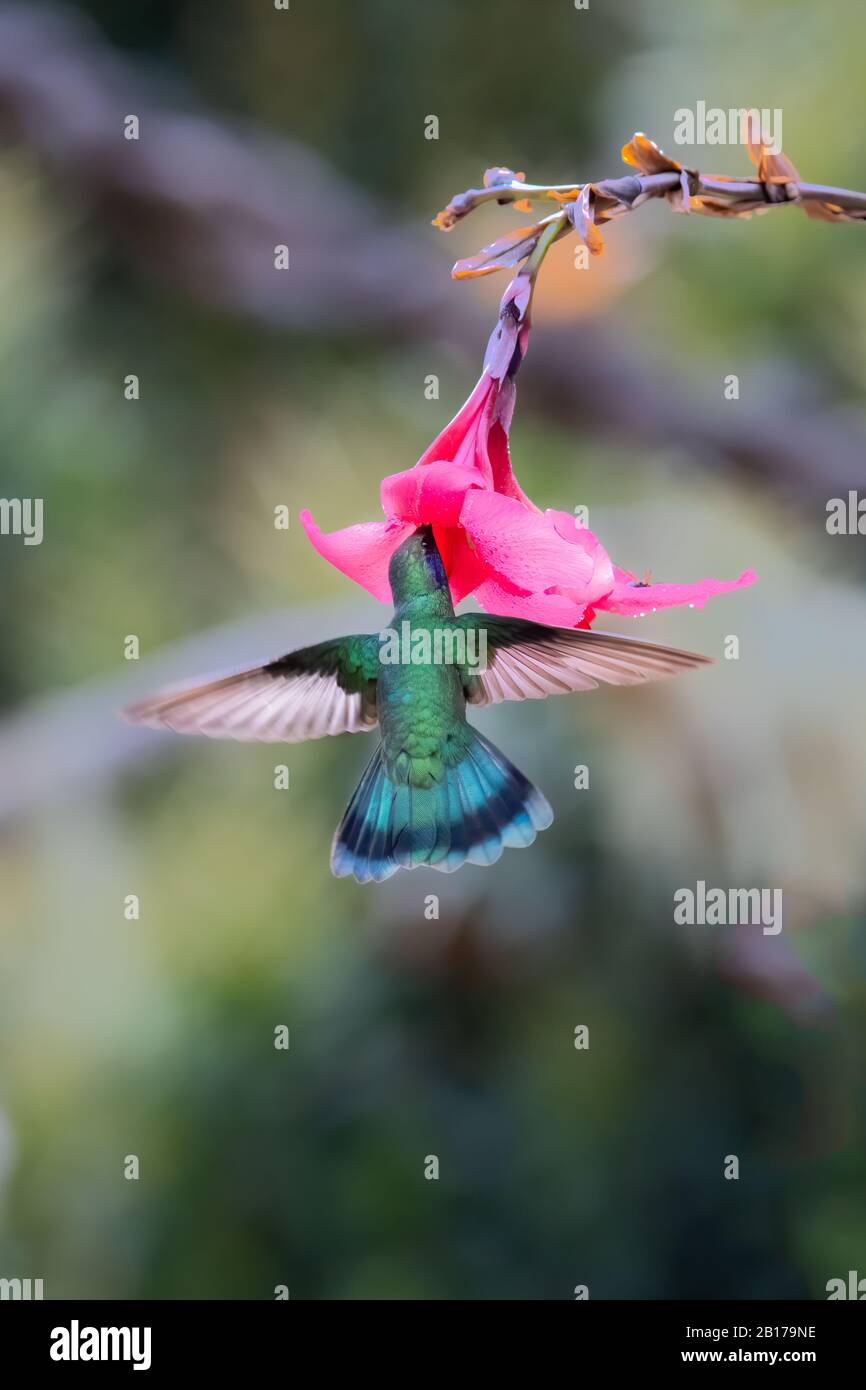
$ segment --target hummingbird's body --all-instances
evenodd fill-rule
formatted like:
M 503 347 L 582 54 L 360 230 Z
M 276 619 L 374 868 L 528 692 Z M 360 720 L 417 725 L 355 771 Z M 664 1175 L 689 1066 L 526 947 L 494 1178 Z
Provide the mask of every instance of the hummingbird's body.
M 465 639 L 478 636 L 455 618 L 447 576 L 431 531 L 412 536 L 391 560 L 390 579 L 395 609 L 390 628 L 379 635 L 377 697 L 381 743 L 371 759 L 335 837 L 331 865 L 338 876 L 352 874 L 361 881 L 389 877 L 398 867 L 411 868 L 423 864 L 449 872 L 467 861 L 487 865 L 499 858 L 505 845 L 527 846 L 553 819 L 549 804 L 527 779 L 466 720 L 466 701 L 476 678 L 468 662 L 454 659 L 480 646 Z M 386 660 L 385 634 L 393 634 L 400 659 Z M 476 622 L 485 622 L 484 615 L 473 615 Z M 423 659 L 410 659 L 419 651 Z
M 403 780 L 404 773 L 416 785 L 426 785 L 437 777 L 445 760 L 455 761 L 460 726 L 465 724 L 465 696 L 456 666 L 452 663 L 435 664 L 432 660 L 427 664 L 398 661 L 381 664 L 378 681 L 378 704 L 384 763 L 393 780 Z M 399 637 L 402 647 L 410 653 L 420 634 L 429 633 L 431 653 L 436 639 L 454 615 L 447 583 L 428 594 L 402 598 L 399 584 L 391 589 L 396 607 L 390 627 Z
M 395 551 L 388 570 L 395 609 L 390 629 L 323 642 L 260 666 L 174 693 L 163 693 L 126 711 L 129 718 L 160 727 L 245 740 L 294 741 L 379 727 L 381 738 L 335 834 L 331 859 L 333 873 L 363 881 L 386 879 L 399 869 L 424 865 L 449 872 L 466 862 L 491 865 L 506 847 L 528 846 L 554 817 L 546 798 L 466 719 L 466 706 L 593 688 L 599 683 L 635 684 L 705 663 L 707 658 L 611 634 L 548 627 L 525 620 L 477 613 L 455 616 L 446 572 L 431 528 L 422 526 Z

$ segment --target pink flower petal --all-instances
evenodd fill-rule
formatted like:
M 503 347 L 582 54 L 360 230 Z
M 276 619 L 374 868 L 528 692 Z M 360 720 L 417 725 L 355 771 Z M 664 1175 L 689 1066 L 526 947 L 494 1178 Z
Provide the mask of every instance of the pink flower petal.
M 479 585 L 487 578 L 488 570 L 483 561 L 471 547 L 463 530 L 458 527 L 446 528 L 434 527 L 434 536 L 448 574 L 452 600 L 455 604 L 471 593 L 477 593 Z
M 458 413 L 423 453 L 415 466 L 420 467 L 439 461 L 453 462 L 467 435 L 477 426 L 479 418 L 495 392 L 497 384 L 489 374 L 484 372 L 473 391 Z M 468 466 L 472 466 L 471 460 Z
M 514 475 L 509 452 L 508 432 L 513 411 L 516 389 L 513 380 L 503 381 L 496 403 L 486 442 L 491 484 L 494 491 L 517 499 L 526 508 L 536 513 L 540 510 L 522 490 Z
M 480 606 L 491 614 L 520 617 L 550 626 L 565 627 L 575 627 L 588 626 L 588 620 L 594 610 L 560 593 L 548 592 L 528 593 L 508 584 L 502 577 L 496 576 L 476 585 L 472 591 Z
M 576 527 L 574 540 L 565 539 L 561 533 L 563 513 L 543 513 L 527 510 L 517 499 L 473 489 L 466 494 L 460 520 L 478 555 L 494 573 L 490 579 L 506 579 L 519 590 L 535 595 L 562 589 L 564 597 L 581 610 L 610 591 L 614 581 L 613 568 L 603 548 L 593 535 Z
M 661 608 L 688 604 L 696 608 L 703 608 L 706 602 L 716 595 L 751 585 L 756 579 L 755 572 L 750 569 L 743 572 L 737 580 L 727 581 L 705 579 L 691 583 L 665 583 L 637 584 L 632 575 L 620 570 L 616 570 L 616 578 L 612 591 L 597 605 L 606 611 L 631 616 L 637 616 Z
M 481 484 L 493 490 L 516 498 L 531 510 L 538 510 L 522 490 L 514 476 L 508 449 L 508 433 L 513 412 L 516 393 L 514 381 L 507 377 L 500 379 L 492 375 L 488 364 L 472 393 L 456 416 L 422 455 L 415 467 L 420 470 L 438 463 L 447 462 L 478 473 Z M 383 495 L 383 505 L 389 510 Z
M 580 525 L 572 513 L 554 509 L 548 509 L 545 515 L 557 534 L 565 541 L 580 548 L 585 554 L 592 567 L 591 576 L 584 582 L 593 595 L 600 595 L 609 591 L 616 578 L 617 571 L 603 545 L 589 528 Z
M 383 522 L 362 523 L 330 533 L 322 533 L 308 510 L 303 510 L 299 518 L 311 543 L 320 554 L 344 574 L 367 589 L 375 597 L 385 603 L 391 602 L 391 592 L 388 580 L 388 566 L 393 552 L 415 530 L 415 523 L 390 520 Z
M 449 462 L 439 461 L 409 469 L 385 478 L 381 485 L 381 502 L 386 515 L 413 522 L 417 525 L 428 524 L 445 527 L 457 526 L 467 488 L 483 486 L 481 478 L 468 469 Z
M 488 611 L 525 617 L 550 625 L 588 627 L 599 609 L 632 616 L 687 603 L 700 609 L 711 597 L 755 582 L 751 569 L 732 582 L 705 579 L 692 584 L 639 584 L 634 575 L 613 566 L 603 544 L 569 512 L 550 510 L 543 513 L 520 488 L 512 468 L 507 439 L 515 400 L 514 375 L 527 348 L 532 276 L 518 272 L 503 296 L 498 321 L 489 340 L 481 377 L 466 402 L 412 468 L 387 476 L 381 484 L 381 501 L 388 521 L 356 525 L 324 536 L 306 510 L 300 516 L 310 541 L 323 557 L 383 602 L 391 600 L 387 566 L 394 551 L 418 525 L 432 525 L 455 602 L 473 592 Z

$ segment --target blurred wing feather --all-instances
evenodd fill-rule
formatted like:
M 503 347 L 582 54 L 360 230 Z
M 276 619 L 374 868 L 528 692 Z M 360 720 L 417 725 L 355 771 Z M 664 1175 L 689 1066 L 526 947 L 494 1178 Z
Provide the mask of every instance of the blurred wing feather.
M 483 614 L 468 614 L 457 620 L 460 624 L 486 630 L 487 664 L 484 672 L 465 667 L 467 699 L 478 706 L 509 700 L 541 699 L 551 695 L 595 689 L 600 683 L 623 686 L 645 683 L 710 663 L 713 658 L 616 634 L 573 629 L 551 628 L 527 620 L 489 618 Z
M 294 743 L 343 733 L 371 730 L 377 722 L 375 671 L 364 638 L 349 638 L 310 647 L 256 667 L 219 677 L 195 686 L 167 689 L 126 709 L 123 714 L 129 721 L 178 732 L 239 740 Z

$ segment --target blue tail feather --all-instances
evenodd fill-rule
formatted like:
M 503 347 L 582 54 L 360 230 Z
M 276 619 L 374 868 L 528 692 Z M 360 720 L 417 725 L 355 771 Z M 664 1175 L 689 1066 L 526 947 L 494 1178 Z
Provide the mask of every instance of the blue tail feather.
M 381 744 L 370 759 L 333 840 L 331 867 L 337 877 L 353 875 L 359 882 L 382 881 L 401 868 L 431 867 L 449 873 L 466 863 L 489 865 L 497 861 L 506 847 L 527 847 L 553 820 L 552 810 L 543 795 L 493 744 L 473 729 L 466 755 L 458 765 L 446 767 L 442 781 L 426 789 L 391 781 L 386 772 Z

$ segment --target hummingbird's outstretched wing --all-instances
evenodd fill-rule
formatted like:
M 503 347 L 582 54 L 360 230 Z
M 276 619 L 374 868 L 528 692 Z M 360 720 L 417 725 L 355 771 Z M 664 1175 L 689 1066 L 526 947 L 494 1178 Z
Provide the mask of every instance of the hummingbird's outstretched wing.
M 600 684 L 629 685 L 647 682 L 710 663 L 711 657 L 646 642 L 638 638 L 602 632 L 549 627 L 527 620 L 471 612 L 455 619 L 464 629 L 486 634 L 486 670 L 473 671 L 471 667 L 464 667 L 464 686 L 468 703 L 483 705 L 508 700 L 541 699 L 550 695 L 593 689 Z
M 325 642 L 296 651 L 259 666 L 217 677 L 192 687 L 174 687 L 134 704 L 122 712 L 127 720 L 179 732 L 248 741 L 298 742 L 342 733 L 369 730 L 377 724 L 376 681 L 378 650 L 376 637 L 361 634 Z

